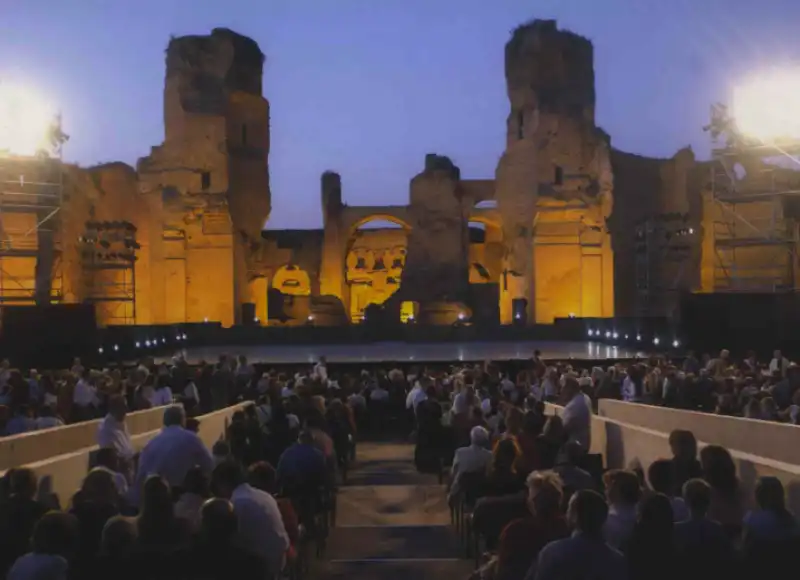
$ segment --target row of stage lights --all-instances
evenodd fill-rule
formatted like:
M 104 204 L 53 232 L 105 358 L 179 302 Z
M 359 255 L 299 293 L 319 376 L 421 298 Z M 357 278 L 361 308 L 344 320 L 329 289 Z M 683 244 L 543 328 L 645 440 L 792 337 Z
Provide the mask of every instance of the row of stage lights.
M 163 337 L 162 338 L 148 339 L 141 341 L 136 341 L 134 345 L 135 349 L 150 348 L 155 348 L 161 345 L 167 344 L 167 339 Z M 175 340 L 179 342 L 187 340 L 188 338 L 187 334 L 183 333 L 176 334 Z M 120 348 L 119 344 L 114 344 L 111 350 L 114 352 L 118 352 Z M 98 348 L 98 354 L 104 354 L 106 349 L 102 346 Z
M 605 331 L 590 329 L 586 332 L 589 338 L 612 340 L 618 340 L 631 341 L 631 335 L 629 334 L 620 335 L 617 331 Z M 652 344 L 657 347 L 663 347 L 661 337 L 655 336 L 652 339 Z M 632 336 L 636 343 L 643 343 L 644 338 L 640 332 Z M 678 339 L 674 339 L 671 343 L 671 348 L 678 348 L 682 345 Z

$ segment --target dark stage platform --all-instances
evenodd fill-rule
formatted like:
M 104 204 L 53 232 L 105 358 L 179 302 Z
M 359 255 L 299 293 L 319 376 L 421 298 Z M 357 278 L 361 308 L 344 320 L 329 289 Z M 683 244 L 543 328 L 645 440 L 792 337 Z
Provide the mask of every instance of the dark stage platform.
M 623 346 L 615 346 L 591 342 L 539 341 L 495 342 L 408 343 L 390 342 L 364 344 L 318 345 L 263 345 L 204 347 L 190 347 L 182 351 L 188 362 L 196 363 L 202 360 L 213 363 L 222 354 L 237 355 L 244 354 L 251 363 L 278 364 L 302 364 L 315 362 L 319 356 L 325 356 L 330 363 L 375 363 L 387 361 L 408 362 L 440 362 L 529 359 L 537 349 L 541 351 L 542 359 L 564 359 L 587 360 L 630 359 L 645 356 L 646 352 Z

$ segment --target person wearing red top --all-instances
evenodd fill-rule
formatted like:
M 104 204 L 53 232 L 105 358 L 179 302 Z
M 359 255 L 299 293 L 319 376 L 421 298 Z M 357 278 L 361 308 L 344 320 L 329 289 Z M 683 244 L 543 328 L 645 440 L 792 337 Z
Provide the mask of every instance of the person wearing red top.
M 511 521 L 505 528 L 500 537 L 498 547 L 495 580 L 510 580 L 523 578 L 543 547 L 552 541 L 568 537 L 569 531 L 567 524 L 560 510 L 563 496 L 563 485 L 559 476 L 554 471 L 534 471 L 527 478 L 529 516 Z

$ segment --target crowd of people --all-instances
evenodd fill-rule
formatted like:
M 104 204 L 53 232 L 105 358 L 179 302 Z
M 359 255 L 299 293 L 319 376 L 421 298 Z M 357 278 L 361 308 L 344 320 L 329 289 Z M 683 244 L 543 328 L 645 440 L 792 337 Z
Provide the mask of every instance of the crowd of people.
M 580 368 L 577 362 L 545 363 L 536 352 L 530 361 L 427 366 L 383 365 L 356 372 L 334 372 L 322 358 L 316 365 L 282 370 L 257 369 L 242 357 L 192 367 L 179 357 L 160 366 L 147 359 L 130 370 L 89 371 L 77 361 L 69 373 L 75 384 L 52 382 L 33 371 L 29 381 L 5 364 L 0 374 L 3 402 L 14 411 L 5 428 L 24 410 L 36 422 L 44 410 L 64 398 L 70 403 L 69 421 L 102 416 L 98 432 L 99 453 L 80 490 L 61 507 L 27 467 L 8 470 L 0 488 L 0 539 L 0 573 L 12 580 L 92 578 L 111 573 L 138 578 L 220 578 L 235 570 L 244 577 L 276 578 L 295 561 L 304 535 L 325 541 L 321 513 L 335 512 L 335 487 L 346 475 L 358 431 L 396 426 L 404 434 L 414 431 L 416 467 L 422 472 L 449 473 L 446 486 L 452 507 L 469 511 L 469 532 L 480 538 L 489 556 L 475 574 L 483 578 L 637 578 L 717 571 L 772 570 L 800 537 L 794 518 L 785 510 L 783 486 L 774 477 L 760 480 L 754 498 L 744 498 L 730 454 L 723 447 L 705 447 L 699 455 L 692 433 L 675 431 L 669 440 L 676 456 L 655 462 L 646 470 L 604 470 L 599 457 L 590 454 L 592 408 L 603 397 L 716 411 L 727 397 L 736 397 L 740 409 L 772 399 L 780 416 L 793 420 L 791 405 L 796 389 L 795 367 L 779 355 L 764 370 L 751 357 L 735 365 L 726 352 L 702 362 L 690 355 L 678 365 L 659 358 L 601 368 Z M 164 428 L 138 454 L 124 425 L 127 411 L 176 402 L 184 405 L 164 407 Z M 225 436 L 208 449 L 198 435 L 198 414 L 243 401 L 253 401 L 235 412 Z M 546 401 L 563 404 L 561 415 L 546 416 Z
M 189 418 L 183 405 L 164 405 L 163 428 L 137 452 L 126 425 L 129 399 L 125 392 L 106 392 L 95 408 L 105 413 L 96 433 L 99 449 L 79 490 L 62 502 L 49 491 L 46 477 L 38 481 L 34 470 L 21 466 L 7 471 L 0 482 L 0 577 L 12 580 L 53 580 L 118 577 L 140 580 L 152 578 L 206 580 L 229 577 L 272 579 L 295 569 L 304 538 L 324 543 L 329 514 L 335 509 L 334 488 L 353 451 L 356 423 L 350 406 L 339 398 L 302 387 L 299 373 L 292 395 L 284 397 L 271 375 L 240 382 L 236 370 L 247 364 L 240 358 L 237 367 L 223 358 L 211 374 L 217 381 L 223 372 L 228 378 L 224 393 L 211 394 L 212 408 L 251 398 L 234 411 L 224 434 L 209 448 L 200 437 L 203 418 Z M 163 378 L 168 385 L 187 365 L 178 358 L 170 365 L 141 364 L 135 372 Z M 314 375 L 317 386 L 326 365 L 321 364 Z M 196 369 L 199 382 L 206 367 Z

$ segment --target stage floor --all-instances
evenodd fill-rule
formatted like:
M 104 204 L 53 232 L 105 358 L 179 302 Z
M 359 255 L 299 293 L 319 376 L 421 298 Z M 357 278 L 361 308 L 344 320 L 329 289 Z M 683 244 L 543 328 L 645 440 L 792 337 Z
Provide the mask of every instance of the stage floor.
M 556 359 L 561 360 L 571 359 L 582 360 L 627 359 L 645 356 L 644 352 L 623 346 L 615 346 L 589 342 L 543 341 L 523 341 L 519 342 L 476 342 L 454 343 L 413 343 L 393 342 L 352 345 L 265 345 L 205 347 L 188 348 L 182 351 L 188 363 L 195 364 L 201 361 L 216 362 L 221 354 L 245 355 L 251 363 L 278 364 L 302 364 L 315 362 L 319 356 L 324 356 L 332 363 L 422 362 L 478 361 L 493 360 L 530 359 L 536 349 L 541 351 L 542 358 L 546 360 Z

